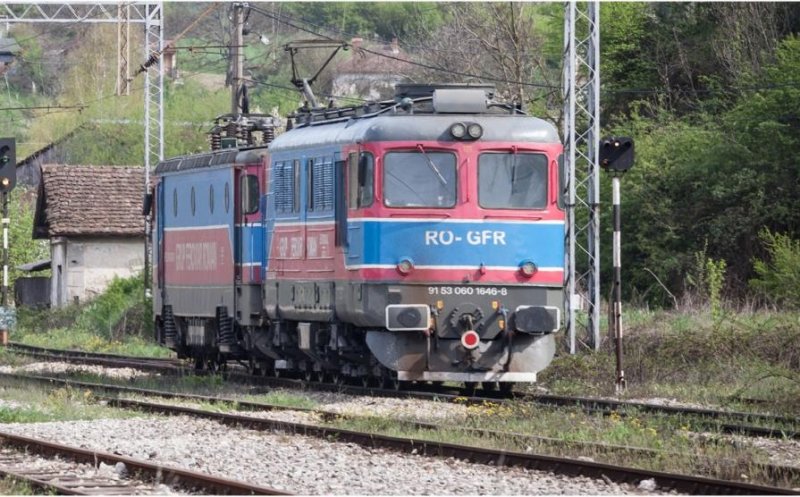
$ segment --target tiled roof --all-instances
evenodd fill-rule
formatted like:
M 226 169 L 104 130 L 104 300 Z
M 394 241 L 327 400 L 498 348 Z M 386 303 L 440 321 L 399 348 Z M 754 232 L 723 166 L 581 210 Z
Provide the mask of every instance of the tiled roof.
M 42 165 L 42 181 L 39 193 L 34 231 L 34 236 L 144 236 L 144 218 L 142 214 L 144 187 L 144 169 L 140 167 L 49 165 Z

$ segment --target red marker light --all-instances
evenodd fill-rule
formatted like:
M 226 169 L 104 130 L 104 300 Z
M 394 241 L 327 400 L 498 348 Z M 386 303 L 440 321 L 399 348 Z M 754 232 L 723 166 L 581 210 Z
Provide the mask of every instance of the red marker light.
M 462 334 L 461 338 L 461 342 L 462 346 L 468 350 L 473 350 L 479 345 L 480 341 L 480 337 L 476 331 L 472 330 L 469 330 Z

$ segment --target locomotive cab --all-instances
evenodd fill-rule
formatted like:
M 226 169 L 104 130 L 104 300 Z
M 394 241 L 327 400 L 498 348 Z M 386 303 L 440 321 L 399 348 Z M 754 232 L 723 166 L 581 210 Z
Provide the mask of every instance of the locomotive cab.
M 372 127 L 351 155 L 350 202 L 346 259 L 350 281 L 341 316 L 367 331 L 366 343 L 382 365 L 398 372 L 399 380 L 462 381 L 535 381 L 536 373 L 550 363 L 555 346 L 552 334 L 560 328 L 563 270 L 563 213 L 558 207 L 558 156 L 562 150 L 553 127 L 539 119 L 488 112 L 484 90 L 456 90 L 455 96 L 436 89 L 431 114 L 386 117 Z

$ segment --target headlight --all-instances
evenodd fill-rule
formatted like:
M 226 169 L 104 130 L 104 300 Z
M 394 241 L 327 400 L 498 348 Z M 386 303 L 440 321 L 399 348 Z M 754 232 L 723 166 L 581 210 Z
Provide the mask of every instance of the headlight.
M 532 261 L 526 260 L 521 263 L 519 267 L 519 271 L 524 277 L 529 278 L 533 276 L 537 270 L 536 265 Z
M 465 125 L 461 123 L 455 123 L 450 127 L 450 131 L 452 136 L 457 139 L 462 139 L 465 135 L 467 133 L 467 129 Z
M 413 261 L 407 258 L 403 258 L 397 265 L 396 268 L 399 273 L 403 275 L 407 275 L 411 273 L 414 268 Z
M 472 139 L 477 139 L 481 137 L 483 132 L 483 131 L 482 127 L 478 124 L 474 123 L 468 126 L 467 131 L 469 135 Z

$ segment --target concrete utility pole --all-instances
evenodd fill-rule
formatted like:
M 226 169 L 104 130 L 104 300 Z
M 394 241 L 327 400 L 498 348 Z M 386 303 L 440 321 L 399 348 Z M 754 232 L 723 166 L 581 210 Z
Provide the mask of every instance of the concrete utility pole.
M 230 54 L 231 72 L 231 113 L 235 115 L 239 114 L 241 109 L 240 98 L 240 91 L 243 84 L 243 28 L 244 4 L 237 3 L 232 5 L 233 11 L 233 30 L 231 40 Z

